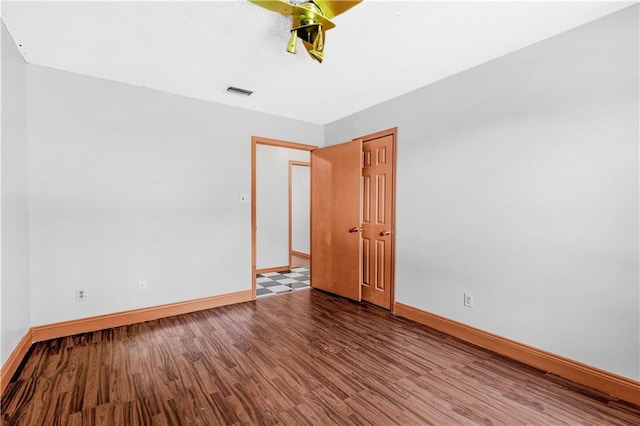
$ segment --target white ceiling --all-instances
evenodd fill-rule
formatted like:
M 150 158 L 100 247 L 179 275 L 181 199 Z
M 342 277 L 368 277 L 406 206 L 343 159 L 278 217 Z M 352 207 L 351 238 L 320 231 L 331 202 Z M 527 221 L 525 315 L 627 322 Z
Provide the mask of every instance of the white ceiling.
M 30 63 L 93 76 L 320 124 L 325 124 L 616 11 L 637 2 L 529 2 L 376 1 L 368 0 L 334 19 L 337 27 L 328 32 L 323 64 L 313 61 L 300 45 L 297 56 L 287 53 L 285 47 L 289 37 L 290 19 L 241 0 L 228 1 L 164 2 L 2 2 L 2 18 L 26 59 Z M 248 98 L 225 92 L 229 84 L 256 92 Z

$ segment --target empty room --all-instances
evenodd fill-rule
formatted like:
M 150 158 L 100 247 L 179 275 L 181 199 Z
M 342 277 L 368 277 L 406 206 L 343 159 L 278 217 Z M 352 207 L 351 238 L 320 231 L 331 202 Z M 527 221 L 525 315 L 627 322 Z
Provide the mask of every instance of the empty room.
M 3 425 L 234 425 L 238 424 L 513 425 L 640 425 L 640 4 L 636 1 L 465 1 L 230 0 L 224 1 L 1 1 L 0 296 L 0 416 Z

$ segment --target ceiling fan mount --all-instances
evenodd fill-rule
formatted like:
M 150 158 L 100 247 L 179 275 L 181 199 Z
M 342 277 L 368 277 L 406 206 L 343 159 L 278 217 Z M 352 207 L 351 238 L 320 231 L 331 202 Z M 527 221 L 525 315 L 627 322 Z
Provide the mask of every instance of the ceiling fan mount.
M 346 11 L 361 2 L 362 0 L 349 1 L 345 0 L 310 0 L 299 4 L 287 2 L 283 0 L 248 0 L 268 10 L 292 17 L 292 23 L 291 36 L 286 49 L 290 53 L 297 53 L 296 41 L 299 37 L 307 51 L 313 59 L 322 62 L 324 56 L 325 32 L 336 26 L 330 19 Z

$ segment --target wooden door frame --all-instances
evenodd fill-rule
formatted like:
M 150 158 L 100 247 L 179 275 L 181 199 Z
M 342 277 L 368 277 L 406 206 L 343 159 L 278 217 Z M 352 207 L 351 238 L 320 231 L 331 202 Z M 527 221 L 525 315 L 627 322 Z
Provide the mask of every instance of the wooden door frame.
M 251 271 L 252 293 L 252 300 L 256 300 L 256 224 L 256 171 L 257 149 L 257 145 L 264 145 L 301 150 L 310 152 L 318 147 L 318 146 L 267 138 L 256 136 L 252 136 L 251 141 L 251 245 L 252 267 Z
M 292 224 L 292 218 L 293 216 L 292 211 L 293 207 L 292 196 L 292 182 L 293 166 L 309 167 L 310 170 L 311 163 L 302 161 L 293 160 L 289 160 L 288 179 L 288 188 L 289 192 L 288 196 L 289 218 L 289 267 L 290 270 L 293 262 L 292 257 L 293 253 L 292 236 L 293 229 Z M 297 252 L 295 253 L 300 256 L 304 255 L 309 256 L 303 253 Z M 309 234 L 311 234 L 310 223 L 309 225 Z
M 391 275 L 390 290 L 391 295 L 390 306 L 390 311 L 395 314 L 395 291 L 396 241 L 396 195 L 397 181 L 396 177 L 397 163 L 397 127 L 391 128 L 352 139 L 355 140 L 362 140 L 363 144 L 373 140 L 388 136 L 392 136 L 393 153 L 392 172 L 392 195 L 391 218 L 391 266 L 390 277 Z

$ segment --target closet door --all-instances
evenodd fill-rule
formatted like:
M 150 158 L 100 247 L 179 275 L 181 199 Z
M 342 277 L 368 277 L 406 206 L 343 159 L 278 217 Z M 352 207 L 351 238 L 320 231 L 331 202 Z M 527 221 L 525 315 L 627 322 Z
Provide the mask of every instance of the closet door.
M 313 150 L 311 154 L 311 281 L 312 287 L 345 297 L 357 301 L 361 301 L 362 255 L 361 232 L 361 208 L 362 140 L 354 141 Z
M 364 159 L 362 175 L 363 209 L 362 215 L 363 265 L 362 299 L 387 309 L 391 309 L 393 269 L 394 265 L 393 234 L 394 207 L 395 202 L 394 187 L 394 134 L 363 142 Z

